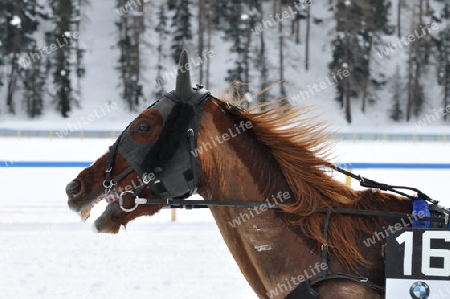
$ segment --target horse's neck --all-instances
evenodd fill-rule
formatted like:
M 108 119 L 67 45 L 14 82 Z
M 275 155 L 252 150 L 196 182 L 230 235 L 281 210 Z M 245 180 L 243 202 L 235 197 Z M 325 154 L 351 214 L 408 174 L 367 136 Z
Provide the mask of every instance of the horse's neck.
M 198 147 L 207 150 L 200 154 L 201 182 L 199 192 L 206 200 L 233 200 L 256 201 L 267 204 L 255 208 L 211 208 L 212 213 L 226 243 L 244 275 L 257 294 L 261 297 L 267 297 L 266 292 L 273 289 L 283 293 L 280 298 L 284 297 L 296 287 L 292 279 L 297 280 L 301 275 L 306 279 L 318 274 L 320 263 L 317 253 L 310 252 L 304 241 L 279 218 L 274 210 L 264 209 L 268 206 L 267 201 L 280 203 L 288 200 L 291 195 L 291 191 L 278 165 L 267 148 L 256 142 L 251 136 L 234 126 L 234 122 L 213 104 L 205 105 L 205 111 L 202 115 Z M 231 135 L 228 141 L 223 134 Z

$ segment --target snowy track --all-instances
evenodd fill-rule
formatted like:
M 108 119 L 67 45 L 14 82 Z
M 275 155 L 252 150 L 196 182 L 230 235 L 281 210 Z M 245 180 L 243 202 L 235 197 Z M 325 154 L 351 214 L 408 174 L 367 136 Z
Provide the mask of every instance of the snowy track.
M 80 224 L 57 224 L 53 225 L 35 224 L 15 224 L 2 225 L 1 234 L 0 261 L 1 269 L 0 280 L 1 298 L 184 298 L 256 298 L 239 271 L 216 229 L 213 222 L 179 223 L 159 223 L 132 225 L 127 232 L 115 236 L 94 234 L 88 227 Z

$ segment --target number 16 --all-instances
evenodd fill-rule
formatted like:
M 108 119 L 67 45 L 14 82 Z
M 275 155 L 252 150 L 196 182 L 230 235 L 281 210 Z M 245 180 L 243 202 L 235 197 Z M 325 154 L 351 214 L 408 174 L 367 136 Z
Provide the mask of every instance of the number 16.
M 425 231 L 422 236 L 422 257 L 421 270 L 424 275 L 431 276 L 438 276 L 445 277 L 450 276 L 450 250 L 444 249 L 435 249 L 431 248 L 431 239 L 443 239 L 447 242 L 450 242 L 450 231 Z M 412 275 L 412 265 L 413 243 L 413 231 L 407 231 L 399 235 L 395 240 L 400 244 L 405 243 L 404 271 L 404 275 Z M 436 258 L 442 258 L 444 266 L 443 268 L 435 268 L 430 266 L 431 257 Z

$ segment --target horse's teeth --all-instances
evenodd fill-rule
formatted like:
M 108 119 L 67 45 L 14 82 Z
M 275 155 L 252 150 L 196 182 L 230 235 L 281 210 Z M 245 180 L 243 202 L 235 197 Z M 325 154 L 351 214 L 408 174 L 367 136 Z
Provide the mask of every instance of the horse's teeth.
M 86 208 L 82 210 L 80 214 L 82 221 L 86 221 L 90 216 L 90 209 L 91 211 L 90 207 L 86 207 Z
M 86 221 L 90 216 L 90 212 L 94 205 L 98 203 L 102 200 L 104 199 L 104 197 L 100 197 L 95 200 L 88 206 L 83 209 L 80 213 L 80 218 L 81 216 L 82 221 Z

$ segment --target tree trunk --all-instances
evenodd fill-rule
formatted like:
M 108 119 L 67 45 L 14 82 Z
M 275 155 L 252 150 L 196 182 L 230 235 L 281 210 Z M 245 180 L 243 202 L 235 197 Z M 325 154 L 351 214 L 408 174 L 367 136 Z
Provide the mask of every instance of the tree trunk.
M 208 55 L 211 49 L 212 25 L 213 26 L 212 18 L 213 18 L 212 14 L 211 10 L 212 11 L 211 6 L 214 4 L 209 4 L 210 6 L 210 8 L 207 14 L 207 47 Z M 206 62 L 206 75 L 205 73 L 206 79 L 206 88 L 209 88 L 210 67 L 210 62 L 209 55 L 208 58 Z
M 445 111 L 448 111 L 446 110 L 449 104 L 450 96 L 450 84 L 449 79 L 446 79 L 446 81 L 444 87 L 444 98 L 443 103 Z M 446 112 L 443 117 L 445 121 L 447 118 L 448 112 Z M 448 62 L 447 63 L 448 66 L 450 63 Z
M 202 12 L 206 11 L 205 6 L 205 0 L 198 0 L 198 57 L 202 57 L 204 50 L 204 34 L 205 30 L 204 21 L 204 13 Z M 202 62 L 199 65 L 199 83 L 203 83 L 204 70 L 204 66 Z
M 296 34 L 296 30 L 295 32 L 296 26 L 296 19 L 294 19 L 293 21 L 292 19 L 291 26 L 291 31 L 290 35 L 292 36 Z
M 409 122 L 411 118 L 411 110 L 413 105 L 414 97 L 414 82 L 415 80 L 413 75 L 414 63 L 413 58 L 414 54 L 413 51 L 414 51 L 412 42 L 409 44 L 408 63 L 408 98 L 406 110 L 406 121 Z M 411 28 L 415 28 L 415 20 L 416 12 L 415 6 L 414 4 L 412 8 L 413 10 L 413 16 L 411 20 Z
M 248 27 L 246 31 L 245 49 L 244 58 L 244 85 L 244 89 L 245 93 L 248 93 L 250 89 L 249 88 L 250 83 L 249 72 L 249 66 L 250 68 L 249 59 L 249 55 L 251 39 L 251 32 L 250 28 L 253 28 L 254 25 L 250 18 L 248 21 Z
M 397 24 L 398 38 L 401 38 L 401 12 L 402 4 L 403 0 L 398 0 L 398 4 L 397 19 Z
M 77 81 L 77 89 L 76 93 L 78 94 L 77 104 L 79 104 L 80 101 L 81 103 L 81 79 L 80 74 L 78 74 L 80 67 L 81 69 L 81 64 L 80 43 L 79 39 L 76 39 L 75 43 L 76 59 L 76 70 L 77 74 L 75 77 Z M 76 22 L 76 32 L 80 32 L 81 13 L 81 9 L 82 5 L 81 0 L 78 0 L 78 11 L 77 16 L 78 18 Z
M 278 23 L 279 44 L 279 71 L 280 87 L 281 97 L 285 98 L 286 96 L 285 84 L 284 79 L 284 67 L 283 40 L 283 32 L 282 23 L 280 20 Z M 282 10 L 282 0 L 279 0 L 275 2 L 278 4 L 277 11 L 281 16 Z
M 350 81 L 349 77 L 346 77 L 346 109 L 345 111 L 346 115 L 346 119 L 348 123 L 351 123 L 352 121 L 351 110 L 350 93 Z
M 362 113 L 365 113 L 366 104 L 368 92 L 367 90 L 368 86 L 368 81 L 369 80 L 365 79 L 363 85 L 364 83 L 363 88 L 363 93 L 362 104 L 361 109 Z
M 14 32 L 15 32 L 13 40 L 13 46 L 12 48 L 13 56 L 11 60 L 11 70 L 9 78 L 7 94 L 7 106 L 10 113 L 15 113 L 15 110 L 13 98 L 16 87 L 17 82 L 18 60 L 18 56 L 21 51 L 22 42 L 20 33 L 15 28 Z M 23 8 L 23 1 L 18 1 L 14 3 L 13 11 L 14 15 L 20 15 L 20 12 Z
M 16 64 L 18 54 L 17 51 L 14 51 L 12 60 L 11 61 L 11 70 L 8 84 L 7 97 L 7 106 L 10 113 L 15 113 L 15 109 L 13 103 L 13 96 L 16 88 L 17 76 L 17 62 Z
M 406 121 L 409 122 L 410 120 L 411 112 L 411 108 L 413 99 L 412 92 L 412 86 L 413 78 L 412 73 L 413 65 L 412 58 L 412 48 L 410 44 L 409 46 L 408 66 L 408 97 L 406 111 Z
M 366 63 L 368 70 L 367 68 L 367 73 L 365 74 L 365 78 L 363 88 L 362 110 L 363 113 L 365 113 L 366 105 L 368 94 L 369 94 L 368 89 L 370 85 L 370 65 L 372 49 L 372 42 L 373 40 L 371 36 L 367 35 L 366 40 L 368 44 L 367 48 L 365 48 L 366 50 L 365 55 L 367 55 L 367 63 Z
M 350 76 L 345 77 L 345 85 L 344 89 L 345 99 L 345 111 L 346 119 L 348 123 L 351 123 L 351 112 L 350 91 Z M 350 70 L 349 53 L 348 54 L 349 44 L 349 34 L 348 21 L 349 23 L 348 16 L 349 18 L 348 11 L 348 5 L 346 5 L 345 10 L 346 17 L 345 26 L 345 61 L 347 69 Z
M 444 108 L 447 112 L 447 107 L 450 103 L 450 73 L 448 73 L 450 68 L 450 41 L 449 37 L 450 33 L 450 19 L 446 21 L 447 23 L 446 29 L 444 29 L 444 30 L 448 31 L 444 33 L 443 47 L 442 51 L 444 51 L 444 68 L 443 66 L 444 72 L 444 97 L 443 102 Z M 444 116 L 444 120 L 446 120 L 449 113 L 445 113 Z
M 222 14 L 220 6 L 220 1 L 218 0 L 212 0 L 211 3 L 214 8 L 215 9 L 211 9 L 214 14 L 215 15 L 211 16 L 211 23 L 213 23 L 212 20 L 214 20 L 215 21 L 216 29 L 220 23 L 221 19 L 220 17 Z
M 306 28 L 305 47 L 305 69 L 308 70 L 309 70 L 309 50 L 310 32 L 310 9 L 311 5 L 308 5 L 307 8 Z
M 423 0 L 420 0 L 419 5 L 419 18 L 418 16 L 419 21 L 419 25 L 422 25 L 423 8 Z

